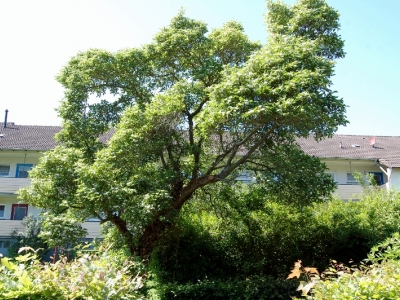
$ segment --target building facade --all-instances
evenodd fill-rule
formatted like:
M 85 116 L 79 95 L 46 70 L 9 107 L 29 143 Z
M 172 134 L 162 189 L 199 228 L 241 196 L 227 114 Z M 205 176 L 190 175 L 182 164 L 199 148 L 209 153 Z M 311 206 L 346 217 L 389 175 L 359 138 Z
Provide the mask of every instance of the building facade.
M 362 189 L 359 183 L 354 179 L 353 172 L 360 172 L 367 180 L 367 175 L 371 174 L 379 187 L 389 189 L 400 189 L 400 136 L 378 136 L 374 137 L 359 135 L 336 135 L 331 138 L 322 140 L 318 142 L 311 138 L 298 140 L 300 147 L 308 154 L 320 158 L 327 166 L 329 170 L 327 171 L 333 178 L 338 186 L 336 193 L 340 198 L 345 200 L 352 199 L 357 199 L 358 195 L 362 193 Z
M 56 145 L 54 138 L 55 134 L 62 129 L 58 126 L 23 126 L 10 123 L 0 123 L 0 253 L 6 255 L 10 240 L 11 232 L 15 229 L 23 229 L 22 220 L 25 216 L 30 215 L 38 216 L 41 211 L 37 208 L 21 202 L 17 199 L 16 191 L 31 184 L 27 174 L 39 161 L 44 152 L 54 148 Z M 88 230 L 87 238 L 91 239 L 99 236 L 100 226 L 99 222 L 85 222 L 82 226 Z
M 338 186 L 335 193 L 343 200 L 355 199 L 362 193 L 362 189 L 352 174 L 357 171 L 367 178 L 367 174 L 372 174 L 375 180 L 380 187 L 389 189 L 394 188 L 400 188 L 400 137 L 388 136 L 380 136 L 372 138 L 368 136 L 352 135 L 336 135 L 331 138 L 317 142 L 313 138 L 301 139 L 297 141 L 300 146 L 307 154 L 320 158 L 328 167 L 328 171 Z M 35 126 L 17 125 L 13 123 L 0 123 L 0 253 L 6 255 L 11 233 L 15 229 L 23 229 L 22 220 L 27 215 L 39 216 L 40 210 L 25 203 L 21 203 L 17 198 L 16 191 L 31 184 L 28 173 L 39 161 L 44 152 L 54 148 L 56 144 L 54 136 L 62 128 L 58 126 Z M 100 236 L 100 224 L 94 220 L 90 222 L 85 222 L 82 226 L 88 230 L 87 238 L 91 239 Z M 248 182 L 254 181 L 245 172 L 238 177 L 239 181 Z M 101 142 L 106 142 L 112 134 L 112 132 L 100 138 Z

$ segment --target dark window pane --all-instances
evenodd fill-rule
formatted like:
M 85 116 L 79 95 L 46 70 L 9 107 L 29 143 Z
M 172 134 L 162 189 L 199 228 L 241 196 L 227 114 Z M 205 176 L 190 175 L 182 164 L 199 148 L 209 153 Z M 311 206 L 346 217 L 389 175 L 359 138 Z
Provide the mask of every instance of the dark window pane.
M 32 165 L 18 165 L 18 170 L 17 177 L 20 178 L 28 178 L 28 170 L 29 172 L 32 168 Z
M 9 176 L 10 166 L 6 166 L 2 165 L 1 167 L 0 165 L 0 176 Z
M 16 220 L 22 220 L 26 215 L 27 208 L 25 207 L 15 207 L 14 210 L 14 214 L 13 219 Z
M 378 174 L 374 174 L 374 179 L 377 185 L 382 185 L 382 179 L 380 175 Z

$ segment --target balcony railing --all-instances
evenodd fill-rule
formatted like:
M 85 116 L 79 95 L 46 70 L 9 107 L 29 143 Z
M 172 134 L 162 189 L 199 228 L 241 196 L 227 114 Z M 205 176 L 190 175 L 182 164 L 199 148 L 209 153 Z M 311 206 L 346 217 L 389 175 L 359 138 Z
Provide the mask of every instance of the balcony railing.
M 21 220 L 8 220 L 0 219 L 0 237 L 6 237 L 10 236 L 13 230 L 16 229 L 21 231 L 24 230 L 24 224 L 23 226 Z M 86 222 L 82 224 L 82 227 L 87 230 L 88 234 L 87 234 L 86 238 L 92 238 L 101 237 L 100 233 L 101 227 L 100 222 Z
M 359 185 L 352 185 L 354 184 L 347 185 L 343 185 L 339 184 L 334 194 L 339 196 L 342 199 L 347 199 L 345 200 L 352 199 L 359 199 L 363 191 L 361 186 Z
M 340 197 L 341 199 L 346 200 L 355 199 L 353 200 L 360 199 L 360 195 L 364 192 L 362 187 L 361 185 L 347 184 L 338 184 L 337 188 L 334 194 Z M 382 185 L 373 187 L 373 186 L 366 187 L 369 189 L 385 189 L 387 188 L 386 183 Z
M 4 177 L 0 177 L 0 194 L 13 194 L 21 188 L 25 187 L 29 185 L 31 181 L 29 178 L 18 178 Z
M 15 229 L 19 230 L 23 230 L 24 229 L 24 225 L 23 227 L 21 220 L 4 220 L 0 219 L 0 236 L 6 237 L 10 236 L 13 230 Z
M 87 230 L 87 234 L 86 238 L 101 238 L 102 236 L 100 233 L 101 227 L 100 222 L 86 222 L 82 224 L 82 227 Z

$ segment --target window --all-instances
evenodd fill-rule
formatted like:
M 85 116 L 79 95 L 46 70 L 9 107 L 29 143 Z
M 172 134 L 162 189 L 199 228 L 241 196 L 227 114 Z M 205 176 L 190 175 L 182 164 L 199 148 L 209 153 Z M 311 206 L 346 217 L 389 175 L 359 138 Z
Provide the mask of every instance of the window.
M 8 241 L 0 240 L 0 248 L 9 248 L 10 246 L 10 242 Z
M 0 204 L 0 218 L 4 218 L 5 214 L 5 205 Z
M 335 173 L 331 172 L 326 172 L 326 174 L 331 176 L 334 182 L 336 182 L 335 177 Z
M 33 165 L 34 164 L 17 164 L 17 168 L 16 175 L 17 178 L 28 178 L 28 172 L 32 169 Z
M 384 185 L 384 180 L 383 173 L 381 172 L 371 172 L 368 174 L 372 174 L 373 176 L 373 178 L 378 186 L 382 185 L 383 183 Z
M 352 184 L 358 184 L 358 183 L 354 177 L 352 173 L 348 172 L 347 175 L 347 183 Z
M 4 177 L 9 176 L 10 172 L 10 166 L 2 165 L 0 165 L 0 177 Z
M 26 204 L 12 204 L 12 208 L 11 217 L 12 220 L 21 220 L 25 217 L 27 216 L 28 209 L 28 205 Z

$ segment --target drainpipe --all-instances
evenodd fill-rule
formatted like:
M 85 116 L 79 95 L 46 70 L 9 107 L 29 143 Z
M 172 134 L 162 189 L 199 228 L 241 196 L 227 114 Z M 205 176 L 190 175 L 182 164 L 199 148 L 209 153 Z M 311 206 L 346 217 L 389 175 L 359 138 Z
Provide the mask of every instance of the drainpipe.
M 388 192 L 390 191 L 391 187 L 391 179 L 392 167 L 388 167 L 387 170 L 384 169 L 379 162 L 379 159 L 376 159 L 375 162 L 376 165 L 381 169 L 383 173 L 387 176 L 388 180 L 386 184 L 386 188 Z

